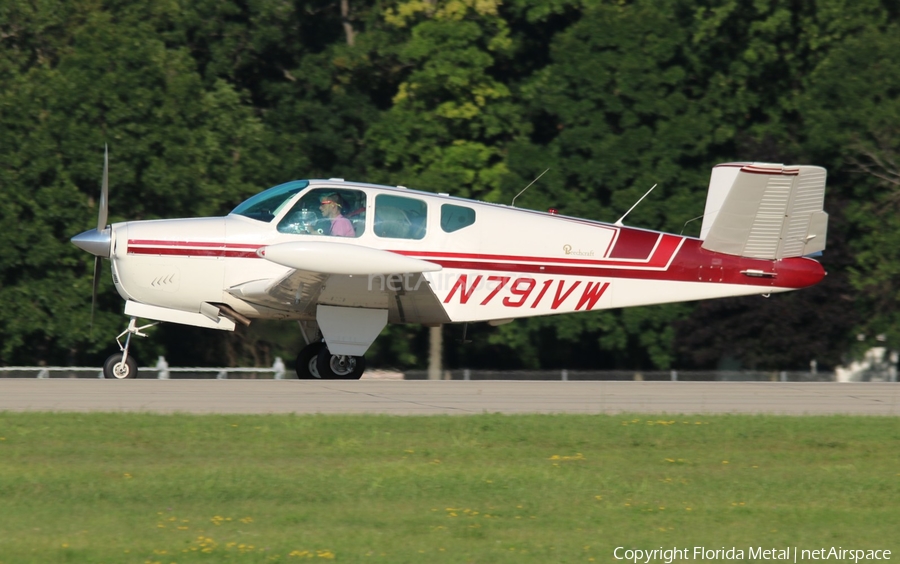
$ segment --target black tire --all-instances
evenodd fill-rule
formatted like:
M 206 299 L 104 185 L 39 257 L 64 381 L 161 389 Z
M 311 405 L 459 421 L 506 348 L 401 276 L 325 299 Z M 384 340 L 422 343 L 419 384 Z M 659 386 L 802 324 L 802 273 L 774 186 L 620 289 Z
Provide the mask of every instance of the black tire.
M 342 379 L 355 380 L 361 377 L 365 369 L 365 356 L 332 355 L 326 346 L 318 353 L 316 368 L 323 379 Z
M 295 370 L 299 379 L 321 379 L 317 369 L 317 357 L 326 344 L 320 341 L 310 344 L 301 350 L 296 359 Z
M 138 365 L 133 356 L 129 355 L 124 363 L 122 363 L 123 353 L 115 353 L 106 360 L 103 367 L 103 374 L 105 379 L 133 379 L 138 377 Z

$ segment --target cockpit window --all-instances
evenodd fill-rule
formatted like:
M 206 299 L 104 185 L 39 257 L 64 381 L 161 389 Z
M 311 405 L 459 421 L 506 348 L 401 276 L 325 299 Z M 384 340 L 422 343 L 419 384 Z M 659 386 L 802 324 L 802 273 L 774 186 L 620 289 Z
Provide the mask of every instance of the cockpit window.
M 268 189 L 248 199 L 236 207 L 231 213 L 244 216 L 252 219 L 267 222 L 271 222 L 291 198 L 310 184 L 305 180 L 298 180 L 279 185 Z
M 344 237 L 359 237 L 365 232 L 366 204 L 366 194 L 359 190 L 333 188 L 312 189 L 300 198 L 278 224 L 277 229 L 281 233 L 301 235 L 318 235 Z

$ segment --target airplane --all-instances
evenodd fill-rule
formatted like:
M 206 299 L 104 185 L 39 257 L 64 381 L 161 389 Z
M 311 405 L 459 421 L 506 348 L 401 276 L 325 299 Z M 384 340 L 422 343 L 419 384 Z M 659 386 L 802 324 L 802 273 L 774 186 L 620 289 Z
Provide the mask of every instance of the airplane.
M 621 219 L 613 224 L 455 197 L 450 195 L 331 178 L 289 181 L 254 195 L 222 217 L 128 221 L 108 225 L 108 153 L 105 157 L 97 228 L 74 236 L 71 243 L 95 256 L 92 308 L 95 301 L 101 258 L 110 260 L 113 281 L 130 319 L 127 329 L 116 338 L 120 350 L 104 362 L 105 379 L 137 378 L 138 365 L 130 350 L 131 339 L 159 321 L 229 331 L 258 319 L 296 320 L 306 345 L 297 355 L 296 370 L 299 379 L 359 379 L 365 369 L 365 353 L 387 323 L 443 324 L 481 322 L 497 325 L 519 318 L 735 296 L 775 294 L 807 287 L 820 282 L 827 273 L 815 258 L 825 249 L 828 215 L 823 211 L 826 171 L 822 167 L 756 163 L 723 163 L 712 169 L 699 238 L 624 226 Z M 139 327 L 137 318 L 152 321 Z

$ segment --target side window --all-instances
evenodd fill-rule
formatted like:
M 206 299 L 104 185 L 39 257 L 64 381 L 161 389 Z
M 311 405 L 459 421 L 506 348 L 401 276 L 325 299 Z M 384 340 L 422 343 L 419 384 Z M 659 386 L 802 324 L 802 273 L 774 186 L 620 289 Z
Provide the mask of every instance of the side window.
M 426 230 L 427 206 L 425 202 L 417 199 L 386 194 L 380 194 L 375 197 L 375 212 L 374 232 L 378 237 L 409 239 L 422 239 L 425 235 Z
M 444 204 L 441 208 L 441 227 L 443 231 L 450 233 L 464 228 L 474 223 L 476 216 L 475 210 L 467 207 L 448 204 Z
M 278 224 L 277 229 L 280 233 L 318 235 L 342 237 L 359 237 L 365 231 L 366 197 L 364 192 L 357 190 L 322 188 L 312 190 L 302 196 Z

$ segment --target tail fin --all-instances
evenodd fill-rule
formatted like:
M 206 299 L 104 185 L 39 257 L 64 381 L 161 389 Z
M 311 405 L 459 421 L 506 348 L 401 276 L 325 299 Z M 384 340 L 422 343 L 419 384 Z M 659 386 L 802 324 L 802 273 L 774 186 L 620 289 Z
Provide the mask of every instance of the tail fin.
M 810 255 L 825 250 L 828 216 L 823 210 L 826 170 L 816 166 L 788 166 L 764 163 L 726 163 L 713 168 L 700 236 L 703 241 L 702 248 L 712 251 L 739 256 L 764 259 L 778 259 Z

